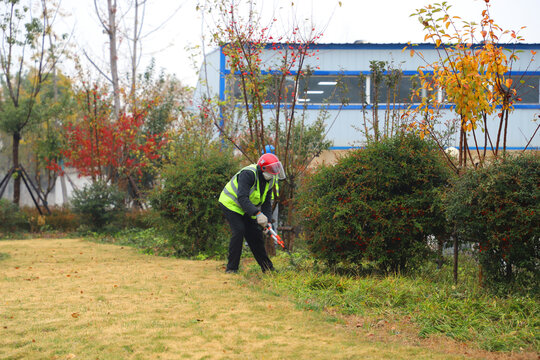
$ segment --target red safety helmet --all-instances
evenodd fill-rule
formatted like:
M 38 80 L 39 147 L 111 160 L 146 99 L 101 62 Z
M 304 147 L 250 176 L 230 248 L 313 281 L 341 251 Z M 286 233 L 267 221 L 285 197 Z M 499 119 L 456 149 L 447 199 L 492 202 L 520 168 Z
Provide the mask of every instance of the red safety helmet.
M 257 164 L 262 171 L 269 173 L 273 175 L 277 175 L 281 179 L 285 179 L 285 173 L 282 165 L 276 155 L 270 153 L 266 153 L 261 156 L 258 161 Z

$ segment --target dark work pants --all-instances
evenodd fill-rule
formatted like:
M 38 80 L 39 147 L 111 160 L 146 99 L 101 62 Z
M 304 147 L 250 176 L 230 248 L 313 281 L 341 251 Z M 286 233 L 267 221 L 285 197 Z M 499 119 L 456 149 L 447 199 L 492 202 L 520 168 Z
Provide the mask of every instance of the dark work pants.
M 255 220 L 248 215 L 241 215 L 222 206 L 223 213 L 229 224 L 232 232 L 229 247 L 227 270 L 238 270 L 241 256 L 244 238 L 248 244 L 256 261 L 257 261 L 263 272 L 269 270 L 273 270 L 273 265 L 267 254 L 265 247 L 262 230 Z

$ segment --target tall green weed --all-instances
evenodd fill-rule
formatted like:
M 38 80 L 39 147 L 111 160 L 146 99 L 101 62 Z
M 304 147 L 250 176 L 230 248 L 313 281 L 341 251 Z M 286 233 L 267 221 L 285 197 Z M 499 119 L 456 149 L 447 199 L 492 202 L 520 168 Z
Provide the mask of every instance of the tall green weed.
M 539 297 L 514 295 L 501 297 L 477 286 L 478 264 L 468 257 L 462 260 L 464 282 L 457 286 L 453 285 L 451 266 L 446 265 L 438 270 L 428 265 L 411 276 L 391 275 L 383 276 L 373 275 L 367 276 L 337 275 L 319 267 L 318 271 L 308 259 L 297 268 L 284 270 L 273 276 L 263 278 L 263 287 L 281 293 L 287 293 L 301 308 L 320 311 L 331 309 L 344 315 L 356 315 L 372 319 L 388 319 L 403 317 L 411 318 L 418 328 L 418 336 L 426 337 L 432 334 L 443 334 L 455 340 L 468 342 L 480 348 L 491 351 L 540 351 L 540 301 Z

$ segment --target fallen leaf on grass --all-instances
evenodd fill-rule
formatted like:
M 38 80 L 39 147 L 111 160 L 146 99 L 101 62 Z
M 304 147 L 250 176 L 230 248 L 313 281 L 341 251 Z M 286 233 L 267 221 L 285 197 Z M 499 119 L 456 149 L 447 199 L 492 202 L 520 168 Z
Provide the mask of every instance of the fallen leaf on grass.
M 76 313 L 72 313 L 71 316 L 74 318 L 78 318 L 80 315 L 81 314 L 74 312 Z
M 381 327 L 388 323 L 386 320 L 380 320 L 380 322 L 379 320 L 375 326 L 377 327 Z

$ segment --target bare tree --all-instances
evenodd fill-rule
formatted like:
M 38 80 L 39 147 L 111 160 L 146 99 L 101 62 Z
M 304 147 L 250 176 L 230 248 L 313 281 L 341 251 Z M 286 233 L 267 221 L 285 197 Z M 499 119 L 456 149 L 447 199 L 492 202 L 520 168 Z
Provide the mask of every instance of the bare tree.
M 118 118 L 120 111 L 120 88 L 118 74 L 118 63 L 117 40 L 117 33 L 118 29 L 117 22 L 117 11 L 118 9 L 116 0 L 107 0 L 107 12 L 103 15 L 97 4 L 97 0 L 94 0 L 94 5 L 99 21 L 107 35 L 109 39 L 109 49 L 110 71 L 111 77 L 107 77 L 111 83 L 113 88 L 114 110 L 114 117 Z M 103 74 L 102 70 L 99 71 Z M 107 18 L 104 18 L 106 14 Z
M 139 65 L 142 54 L 142 43 L 144 38 L 160 29 L 175 16 L 183 4 L 180 4 L 167 18 L 154 28 L 143 33 L 146 9 L 149 0 L 131 0 L 128 2 L 119 2 L 116 0 L 107 0 L 107 9 L 103 9 L 98 6 L 98 0 L 94 0 L 94 7 L 100 23 L 108 37 L 109 43 L 109 63 L 110 71 L 106 71 L 98 66 L 95 61 L 93 61 L 87 53 L 86 56 L 95 68 L 111 83 L 113 88 L 114 110 L 114 116 L 117 118 L 122 108 L 120 94 L 121 96 L 122 86 L 129 87 L 128 102 L 133 111 L 137 106 L 137 92 L 138 88 L 137 84 Z M 131 77 L 129 83 L 121 84 L 118 76 L 120 69 L 119 53 L 121 53 L 119 48 L 121 43 L 120 39 L 127 39 L 127 43 L 130 49 L 129 70 Z M 128 21 L 132 21 L 132 25 L 128 25 Z
M 39 121 L 34 112 L 36 102 L 41 86 L 53 69 L 62 51 L 48 46 L 46 40 L 52 29 L 52 22 L 58 11 L 58 6 L 54 7 L 54 11 L 50 12 L 48 8 L 48 0 L 37 1 L 29 0 L 23 2 L 11 0 L 1 0 L 0 5 L 0 33 L 1 39 L 0 60 L 5 96 L 0 103 L 0 128 L 13 137 L 12 150 L 13 168 L 18 172 L 20 167 L 19 158 L 19 147 L 24 131 L 29 128 L 31 124 Z M 20 204 L 20 196 L 21 176 L 16 176 L 14 180 L 14 191 L 13 200 L 15 204 Z M 39 15 L 34 15 L 32 11 L 36 6 L 39 10 Z M 34 63 L 29 65 L 30 60 Z

